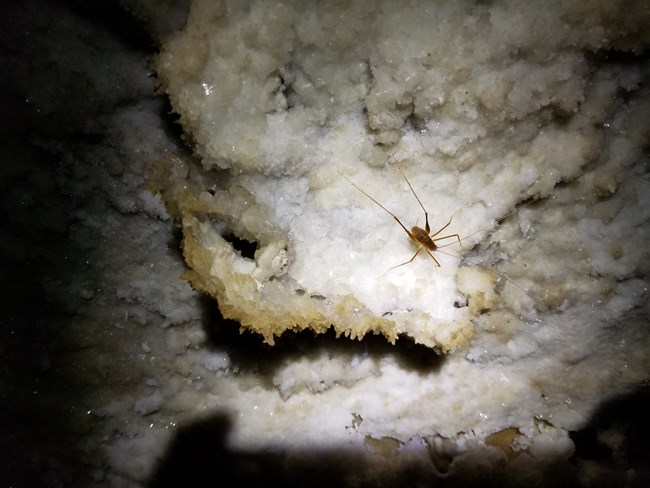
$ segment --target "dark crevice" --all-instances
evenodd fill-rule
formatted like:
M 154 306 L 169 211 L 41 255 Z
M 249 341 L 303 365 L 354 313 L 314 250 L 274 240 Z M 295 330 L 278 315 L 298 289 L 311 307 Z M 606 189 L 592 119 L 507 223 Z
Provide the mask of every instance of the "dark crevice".
M 429 374 L 440 369 L 447 358 L 425 345 L 417 344 L 411 339 L 405 336 L 400 336 L 395 344 L 391 344 L 383 335 L 368 333 L 360 340 L 337 337 L 336 332 L 331 328 L 324 333 L 316 334 L 312 330 L 294 331 L 288 330 L 275 339 L 275 345 L 271 346 L 263 342 L 262 336 L 256 333 L 247 331 L 240 332 L 240 324 L 234 320 L 224 319 L 217 303 L 213 298 L 205 296 L 202 300 L 203 308 L 203 320 L 208 342 L 208 347 L 227 351 L 238 371 L 254 371 L 265 384 L 272 388 L 271 380 L 278 368 L 290 361 L 296 361 L 300 358 L 316 358 L 326 350 L 332 357 L 336 356 L 347 357 L 358 355 L 379 359 L 386 356 L 394 356 L 397 362 L 403 367 L 422 374 Z
M 257 242 L 251 242 L 245 239 L 243 239 L 232 233 L 228 233 L 222 236 L 222 237 L 231 244 L 234 249 L 240 253 L 242 257 L 249 259 L 254 259 L 256 250 L 257 250 L 258 246 Z

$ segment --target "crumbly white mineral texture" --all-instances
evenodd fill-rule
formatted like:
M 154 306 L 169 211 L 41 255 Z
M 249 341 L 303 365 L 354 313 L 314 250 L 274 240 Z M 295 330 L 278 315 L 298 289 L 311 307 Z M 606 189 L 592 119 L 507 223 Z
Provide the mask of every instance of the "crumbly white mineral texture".
M 647 452 L 649 400 L 650 312 L 648 303 L 649 145 L 648 2 L 398 1 L 193 2 L 186 29 L 168 38 L 154 64 L 199 158 L 193 157 L 178 135 L 148 63 L 151 44 L 118 6 L 128 5 L 156 40 L 185 22 L 184 0 L 135 0 L 87 2 L 6 1 L 0 21 L 2 123 L 0 151 L 0 243 L 2 318 L 0 322 L 0 454 L 1 486 L 152 488 L 214 485 L 227 480 L 238 486 L 527 486 L 650 486 Z M 425 215 L 400 169 L 427 210 L 432 234 L 447 224 L 433 258 L 423 251 L 408 265 L 417 248 L 383 205 L 407 227 L 427 225 Z M 244 326 L 221 319 L 217 306 Z
M 647 161 L 650 103 L 646 52 L 650 43 L 650 14 L 641 1 L 635 9 L 618 2 L 470 2 L 466 1 L 238 2 L 193 1 L 186 27 L 168 39 L 155 61 L 156 72 L 202 163 L 201 171 L 179 158 L 170 159 L 159 187 L 170 210 L 182 223 L 188 281 L 217 300 L 223 315 L 260 334 L 270 344 L 285 331 L 309 329 L 362 339 L 369 332 L 380 333 L 393 343 L 400 335 L 449 356 L 436 368 L 414 372 L 391 357 L 316 355 L 283 365 L 273 377 L 276 396 L 256 387 L 237 397 L 215 394 L 208 405 L 239 412 L 231 441 L 240 447 L 288 441 L 293 447 L 314 442 L 360 444 L 430 461 L 451 448 L 453 458 L 471 459 L 480 439 L 483 456 L 518 456 L 517 469 L 524 473 L 531 460 L 552 453 L 566 458 L 573 448 L 566 431 L 580 427 L 599 400 L 648 378 L 648 285 L 650 196 Z M 404 229 L 428 223 L 440 249 L 419 251 Z M 236 250 L 239 240 L 257 244 L 254 256 Z
M 182 218 L 190 283 L 218 299 L 224 315 L 263 335 L 269 344 L 285 330 L 311 328 L 320 333 L 331 326 L 340 334 L 361 338 L 369 331 L 380 332 L 393 342 L 401 333 L 444 352 L 467 346 L 480 315 L 497 306 L 499 316 L 510 315 L 512 333 L 538 322 L 542 310 L 550 320 L 585 296 L 605 293 L 592 277 L 629 278 L 644 256 L 615 226 L 606 238 L 599 235 L 608 217 L 598 210 L 604 206 L 616 215 L 611 199 L 623 181 L 623 169 L 634 164 L 647 137 L 644 106 L 647 94 L 638 88 L 644 74 L 642 62 L 625 69 L 606 57 L 617 50 L 631 57 L 645 48 L 648 34 L 640 17 L 613 3 L 585 11 L 577 2 L 522 8 L 507 4 L 485 5 L 468 2 L 343 2 L 195 2 L 184 30 L 167 41 L 155 64 L 163 84 L 206 169 L 227 170 L 232 176 L 222 188 L 209 194 L 205 181 L 185 183 L 175 197 Z M 408 228 L 429 223 L 441 249 L 428 256 L 425 248 L 409 263 L 418 248 L 390 213 Z M 225 232 L 258 244 L 254 259 L 240 255 L 224 237 Z M 522 211 L 523 220 L 495 232 L 498 220 L 511 216 L 517 204 L 532 198 L 541 200 Z M 636 188 L 627 203 L 643 208 L 641 189 Z M 404 172 L 428 213 L 428 218 L 397 168 Z M 627 97 L 640 98 L 633 108 L 619 111 Z M 492 277 L 511 285 L 495 292 Z M 613 283 L 605 303 L 618 297 Z M 473 259 L 462 260 L 473 247 Z

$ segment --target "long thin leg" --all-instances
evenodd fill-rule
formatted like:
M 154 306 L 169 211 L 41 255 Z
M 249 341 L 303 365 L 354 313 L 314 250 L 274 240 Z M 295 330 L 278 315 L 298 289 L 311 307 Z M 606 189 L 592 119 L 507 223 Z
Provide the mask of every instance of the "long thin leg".
M 400 225 L 407 234 L 414 242 L 419 243 L 413 234 L 406 228 L 395 214 L 390 211 L 366 192 L 339 171 L 339 174 L 358 190 L 367 197 L 375 203 L 386 212 L 393 217 L 396 222 Z M 428 219 L 427 222 L 427 233 L 429 232 Z M 425 214 L 426 216 L 426 209 Z
M 434 242 L 452 237 L 456 237 L 460 246 L 463 247 L 461 240 L 458 234 L 453 234 L 441 237 L 435 238 L 433 238 L 439 234 L 450 225 L 455 214 L 453 214 L 450 218 L 447 224 L 441 228 L 436 232 L 435 233 L 430 235 L 430 236 Z
M 430 233 L 430 228 L 428 220 L 428 213 L 427 211 L 414 190 L 410 182 L 405 175 L 399 166 L 398 169 L 407 183 L 411 191 L 423 210 L 425 214 L 425 229 L 428 235 L 429 231 Z M 438 233 L 440 232 L 439 230 Z
M 423 248 L 435 263 L 437 267 L 441 267 L 439 262 L 428 248 L 422 244 L 410 230 L 404 226 L 397 216 L 390 211 L 370 195 L 339 171 L 337 172 L 359 191 L 376 204 L 392 217 L 402 228 L 412 241 L 418 244 L 418 248 L 414 255 L 407 261 L 391 268 L 383 274 L 381 276 L 396 268 L 409 264 L 413 261 Z M 430 232 L 430 226 L 428 220 L 428 212 L 417 195 L 408 179 L 400 168 L 398 168 L 414 196 L 418 202 L 425 214 L 425 230 L 428 235 Z M 430 236 L 433 242 L 450 238 L 455 237 L 462 248 L 462 243 L 458 234 L 453 234 L 436 238 L 433 238 L 439 234 L 451 224 L 454 215 L 448 220 L 447 224 Z
M 423 248 L 427 253 L 431 258 L 432 258 L 435 263 L 437 267 L 442 267 L 441 266 L 439 262 L 431 252 L 425 247 L 421 245 L 420 244 L 417 250 L 410 260 L 407 261 L 398 265 L 392 267 L 380 276 L 381 277 L 382 277 L 389 272 L 399 267 L 410 264 L 417 256 Z
M 426 251 L 429 255 L 434 261 L 435 262 L 437 267 L 441 267 L 440 263 L 438 261 L 435 257 L 430 251 L 429 249 L 425 248 Z
M 425 248 L 421 245 L 420 245 L 415 253 L 410 260 L 392 267 L 387 270 L 386 272 L 379 276 L 379 278 L 383 277 L 385 275 L 389 272 L 397 268 L 411 263 L 416 257 L 420 252 L 424 248 L 427 252 L 432 258 L 436 263 L 439 268 L 441 266 L 440 265 L 433 255 Z
M 449 235 L 433 239 L 431 239 L 435 242 L 446 239 L 456 237 L 458 241 L 460 246 L 463 247 L 462 243 L 458 234 L 453 234 Z
M 435 233 L 430 235 L 431 239 L 440 233 L 450 225 L 453 217 L 452 215 L 452 218 L 450 218 L 447 224 L 446 224 L 442 227 L 436 232 Z
M 420 200 L 413 188 L 410 182 L 401 169 L 402 168 L 398 168 L 398 169 L 407 183 L 412 193 L 420 205 L 423 210 L 425 214 L 425 229 L 428 235 L 430 232 L 430 228 L 428 220 L 428 213 L 426 209 Z M 455 214 L 453 214 L 450 218 L 447 224 L 434 233 L 430 235 L 430 236 L 434 242 L 448 238 L 452 237 L 456 237 L 462 248 L 462 243 L 458 234 L 453 234 L 435 239 L 433 238 L 439 234 L 450 225 Z M 436 259 L 429 253 L 436 263 L 440 266 Z

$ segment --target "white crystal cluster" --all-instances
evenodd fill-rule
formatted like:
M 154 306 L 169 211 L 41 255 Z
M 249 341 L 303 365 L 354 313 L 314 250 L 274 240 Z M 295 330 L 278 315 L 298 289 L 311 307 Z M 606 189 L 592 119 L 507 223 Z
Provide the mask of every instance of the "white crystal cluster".
M 212 2 L 194 1 L 186 27 L 166 42 L 154 65 L 206 174 L 182 179 L 174 197 L 184 228 L 190 283 L 216 298 L 225 314 L 272 341 L 285 330 L 334 328 L 337 333 L 359 338 L 372 329 L 392 340 L 399 335 L 452 355 L 431 371 L 415 372 L 388 357 L 355 358 L 319 355 L 285 363 L 274 377 L 277 395 L 251 390 L 228 401 L 216 393 L 213 404 L 238 410 L 242 423 L 235 428 L 233 442 L 248 445 L 278 442 L 278 436 L 294 445 L 391 438 L 401 447 L 418 438 L 422 457 L 435 448 L 427 442 L 438 435 L 458 443 L 511 432 L 506 448 L 516 445 L 523 466 L 549 450 L 566 457 L 572 449 L 566 433 L 581 426 L 601 399 L 647 378 L 648 180 L 644 149 L 650 140 L 646 115 L 650 106 L 645 60 L 634 57 L 649 45 L 641 19 L 615 2 L 587 9 L 581 2 L 541 4 L 450 2 Z M 402 267 L 418 249 L 393 216 L 408 228 L 427 223 L 418 198 L 427 210 L 432 234 L 451 222 L 437 237 L 444 237 L 434 255 L 440 267 L 424 252 Z M 259 245 L 254 258 L 239 255 L 224 236 L 224 228 Z M 282 267 L 253 280 L 270 245 L 283 254 Z M 254 209 L 258 218 L 242 222 Z

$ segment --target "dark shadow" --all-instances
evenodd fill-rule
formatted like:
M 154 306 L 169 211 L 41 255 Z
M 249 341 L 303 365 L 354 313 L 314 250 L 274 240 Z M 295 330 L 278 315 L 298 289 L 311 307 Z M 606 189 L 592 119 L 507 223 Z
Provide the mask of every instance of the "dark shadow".
M 25 260 L 15 260 L 7 251 L 5 239 L 0 238 L 1 257 L 0 266 L 3 270 L 15 269 L 15 273 L 2 274 L 0 278 L 2 318 L 0 330 L 0 479 L 17 487 L 40 486 L 40 478 L 46 474 L 55 483 L 73 478 L 83 469 L 81 452 L 77 449 L 78 429 L 85 427 L 74 423 L 72 410 L 83 401 L 88 381 L 69 361 L 69 351 L 75 350 L 75 342 L 66 329 L 72 317 L 55 304 L 48 301 L 41 288 L 42 282 L 57 275 L 57 263 L 48 262 L 47 256 L 39 255 L 38 244 L 23 234 L 15 236 L 25 248 L 27 255 Z M 47 240 L 47 247 L 53 254 L 62 249 L 62 237 L 41 229 L 44 233 L 39 240 Z
M 86 2 L 82 0 L 65 0 L 70 11 L 93 26 L 100 27 L 112 32 L 114 36 L 124 42 L 126 48 L 132 51 L 140 51 L 145 54 L 154 48 L 154 41 L 147 32 L 148 25 L 138 19 L 124 8 L 120 3 L 109 0 L 96 0 L 92 2 Z
M 570 434 L 575 446 L 575 452 L 571 460 L 577 466 L 587 463 L 595 463 L 603 474 L 595 486 L 609 487 L 613 486 L 650 487 L 650 385 L 646 384 L 628 394 L 614 397 L 604 402 L 595 412 L 587 426 L 579 431 Z
M 89 232 L 87 241 L 74 234 L 80 227 L 75 212 L 81 208 L 97 213 L 101 207 L 92 205 L 104 174 L 101 165 L 79 160 L 95 146 L 105 143 L 104 126 L 100 119 L 117 106 L 152 98 L 143 68 L 142 79 L 123 78 L 117 62 L 143 58 L 150 52 L 152 41 L 116 2 L 43 1 L 31 0 L 24 2 L 5 2 L 0 22 L 0 60 L 5 69 L 0 80 L 0 102 L 3 110 L 0 124 L 0 364 L 0 486 L 25 487 L 93 486 L 90 471 L 103 462 L 97 450 L 89 454 L 87 437 L 98 432 L 97 417 L 88 414 L 88 406 L 96 402 L 104 384 L 113 380 L 105 370 L 97 375 L 87 353 L 96 344 L 93 332 L 112 325 L 109 318 L 84 330 L 79 325 L 89 318 L 79 311 L 79 304 L 92 299 L 80 297 L 79 290 L 85 278 L 96 284 L 102 281 L 91 271 L 94 248 L 102 243 L 97 233 Z M 97 87 L 95 82 L 101 75 L 107 84 Z M 125 253 L 131 243 L 125 242 Z
M 61 224 L 68 225 L 67 217 L 58 222 L 41 217 L 53 206 L 66 216 L 74 203 L 54 182 L 67 168 L 52 163 L 54 158 L 27 140 L 22 140 L 10 158 L 2 158 L 0 166 L 0 223 L 0 307 L 2 314 L 0 321 L 0 462 L 0 485 L 19 487 L 43 486 L 42 477 L 48 477 L 48 486 L 68 484 L 84 471 L 83 455 L 78 446 L 79 432 L 88 428 L 78 411 L 93 382 L 70 359 L 81 346 L 69 328 L 76 318 L 69 305 L 53 301 L 47 291 L 49 287 L 66 287 L 76 274 L 82 253 L 71 252 L 67 232 Z M 39 200 L 30 198 L 40 177 L 44 183 L 38 189 Z M 12 188 L 16 197 L 11 200 Z
M 220 486 L 253 486 L 314 487 L 327 486 L 346 487 L 350 486 L 375 487 L 431 486 L 440 487 L 571 487 L 650 487 L 650 463 L 648 446 L 650 394 L 646 386 L 637 391 L 605 402 L 596 412 L 586 428 L 570 434 L 576 445 L 576 452 L 570 460 L 551 457 L 537 460 L 534 474 L 521 470 L 517 476 L 507 471 L 503 463 L 494 464 L 494 459 L 483 459 L 479 456 L 461 470 L 451 467 L 447 474 L 441 474 L 435 466 L 435 459 L 430 465 L 406 460 L 398 464 L 391 456 L 371 458 L 367 454 L 373 451 L 373 442 L 368 443 L 365 449 L 356 450 L 349 447 L 321 447 L 317 445 L 304 450 L 267 447 L 239 450 L 228 447 L 228 435 L 233 425 L 227 415 L 220 413 L 181 428 L 158 465 L 149 483 L 149 488 Z M 623 435 L 619 448 L 613 449 L 599 444 L 598 437 L 613 428 Z M 591 459 L 598 464 L 598 474 L 586 478 L 584 467 L 579 464 Z M 381 468 L 382 476 L 373 476 L 373 472 L 385 462 L 392 464 L 388 474 Z
M 239 451 L 227 447 L 227 436 L 231 426 L 228 416 L 218 414 L 208 419 L 202 420 L 181 429 L 172 442 L 168 451 L 161 460 L 148 486 L 152 488 L 233 486 L 238 487 L 276 486 L 283 487 L 341 487 L 356 486 L 363 487 L 380 486 L 387 487 L 427 485 L 432 481 L 438 481 L 437 486 L 450 486 L 443 478 L 431 479 L 431 471 L 419 469 L 416 465 L 397 467 L 393 471 L 383 472 L 380 478 L 368 474 L 372 467 L 362 452 L 348 448 L 318 447 L 297 452 L 270 448 Z M 496 486 L 483 476 L 480 486 L 485 487 Z M 375 482 L 368 482 L 367 478 L 375 478 Z
M 245 452 L 233 450 L 227 447 L 227 436 L 231 427 L 229 419 L 224 415 L 217 415 L 207 419 L 199 421 L 180 430 L 167 454 L 162 460 L 149 485 L 152 488 L 160 488 L 186 486 L 196 487 L 231 486 L 241 487 L 270 486 L 291 487 L 295 486 L 330 487 L 347 486 L 346 480 L 354 473 L 353 464 L 344 463 L 344 458 L 349 458 L 349 453 L 337 450 L 324 449 L 311 451 L 297 457 L 292 457 L 279 450 L 263 449 Z
M 42 478 L 47 477 L 51 486 L 70 483 L 83 468 L 82 456 L 77 444 L 79 430 L 86 427 L 79 423 L 75 408 L 82 404 L 89 380 L 68 359 L 78 346 L 68 327 L 75 317 L 64 304 L 55 302 L 49 297 L 47 288 L 64 288 L 74 275 L 80 253 L 72 252 L 67 240 L 70 218 L 75 202 L 64 182 L 69 182 L 70 165 L 54 148 L 63 146 L 62 139 L 49 137 L 78 131 L 79 119 L 41 109 L 32 102 L 32 95 L 39 93 L 44 85 L 55 86 L 58 80 L 49 78 L 47 67 L 56 63 L 49 59 L 43 30 L 48 14 L 38 10 L 42 4 L 38 2 L 5 2 L 0 22 L 0 60 L 5 69 L 0 81 L 0 102 L 3 111 L 0 124 L 0 325 L 0 485 L 18 487 L 43 486 Z M 39 11 L 40 15 L 32 17 L 31 11 Z M 78 98 L 85 98 L 86 93 L 77 93 Z

